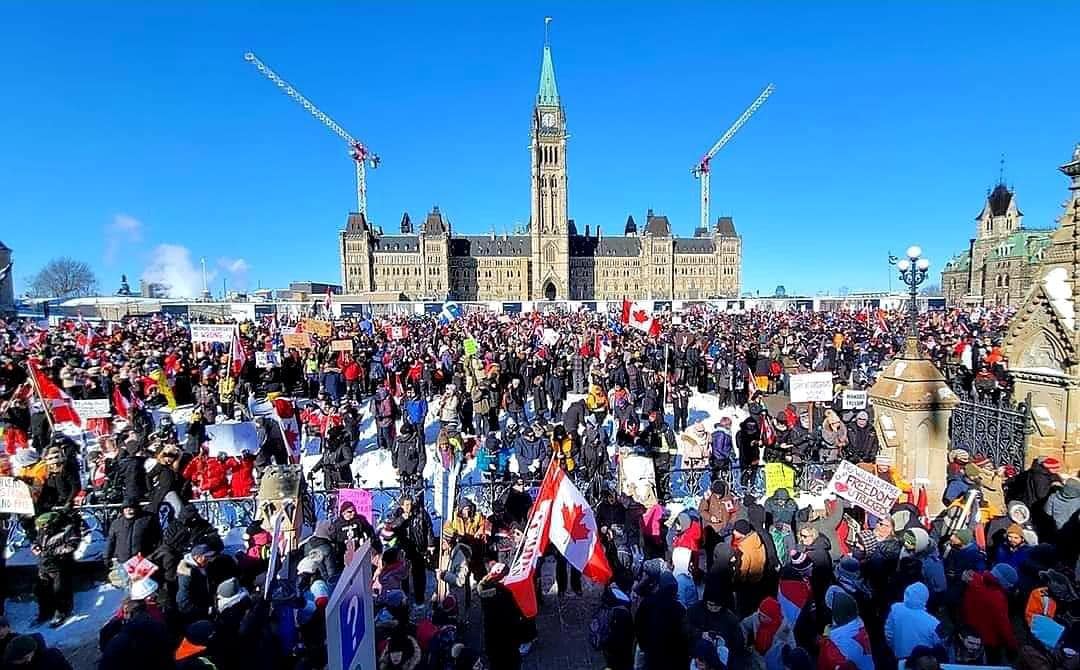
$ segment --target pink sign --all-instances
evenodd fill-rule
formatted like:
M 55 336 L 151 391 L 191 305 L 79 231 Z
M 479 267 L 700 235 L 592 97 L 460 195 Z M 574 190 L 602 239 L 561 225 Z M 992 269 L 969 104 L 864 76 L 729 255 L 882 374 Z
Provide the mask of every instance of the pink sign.
M 348 502 L 352 502 L 355 506 L 357 513 L 371 523 L 373 522 L 373 497 L 371 492 L 364 489 L 346 488 L 338 489 L 338 494 L 337 511 L 339 515 L 343 503 Z

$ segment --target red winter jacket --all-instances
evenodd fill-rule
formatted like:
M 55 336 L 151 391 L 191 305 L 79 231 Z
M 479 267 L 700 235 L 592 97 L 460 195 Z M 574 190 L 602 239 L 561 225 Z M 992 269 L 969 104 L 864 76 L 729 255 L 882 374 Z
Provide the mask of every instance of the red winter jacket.
M 226 460 L 226 467 L 227 473 L 231 476 L 229 486 L 231 497 L 247 497 L 251 495 L 255 484 L 253 469 L 254 469 L 254 459 L 248 459 L 233 457 Z
M 343 371 L 343 377 L 348 382 L 356 382 L 360 377 L 360 366 L 354 359 L 345 365 Z
M 207 492 L 214 498 L 223 498 L 229 496 L 229 487 L 226 475 L 227 475 L 226 464 L 218 459 L 207 456 L 198 456 L 190 462 L 184 470 L 183 476 L 191 482 L 199 494 Z
M 980 572 L 975 574 L 965 590 L 962 602 L 962 620 L 973 628 L 987 647 L 1004 647 L 1014 651 L 1018 648 L 1014 630 L 1009 617 L 1007 593 L 990 572 Z

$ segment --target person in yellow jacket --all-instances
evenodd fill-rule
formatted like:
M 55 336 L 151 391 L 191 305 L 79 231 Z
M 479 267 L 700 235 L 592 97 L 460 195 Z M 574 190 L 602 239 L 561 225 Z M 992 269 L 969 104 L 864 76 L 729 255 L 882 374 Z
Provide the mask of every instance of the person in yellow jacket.
M 490 526 L 486 518 L 477 512 L 475 505 L 470 499 L 464 499 L 460 504 L 456 513 L 448 526 L 444 526 L 442 534 L 443 544 L 443 550 L 449 554 L 458 545 L 463 545 L 468 548 L 468 563 L 471 572 L 479 579 L 486 573 L 485 554 L 485 547 L 490 531 Z
M 554 457 L 559 461 L 562 468 L 568 472 L 573 472 L 576 467 L 573 451 L 573 443 L 564 426 L 559 424 L 554 427 L 551 438 L 551 444 Z

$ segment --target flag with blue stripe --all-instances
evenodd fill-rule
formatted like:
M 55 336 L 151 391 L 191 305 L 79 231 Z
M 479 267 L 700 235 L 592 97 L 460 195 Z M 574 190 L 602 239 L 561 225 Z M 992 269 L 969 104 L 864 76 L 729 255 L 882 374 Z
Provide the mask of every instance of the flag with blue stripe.
M 462 314 L 460 306 L 454 302 L 445 302 L 438 316 L 439 323 L 444 325 L 461 318 Z

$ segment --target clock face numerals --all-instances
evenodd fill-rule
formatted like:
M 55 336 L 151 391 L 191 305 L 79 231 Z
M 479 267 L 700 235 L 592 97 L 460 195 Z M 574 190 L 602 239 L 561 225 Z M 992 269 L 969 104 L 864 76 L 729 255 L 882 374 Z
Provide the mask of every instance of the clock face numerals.
M 555 114 L 548 112 L 543 114 L 541 118 L 541 122 L 543 126 L 549 128 L 554 127 L 555 123 Z

